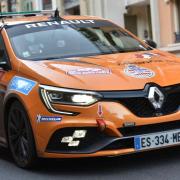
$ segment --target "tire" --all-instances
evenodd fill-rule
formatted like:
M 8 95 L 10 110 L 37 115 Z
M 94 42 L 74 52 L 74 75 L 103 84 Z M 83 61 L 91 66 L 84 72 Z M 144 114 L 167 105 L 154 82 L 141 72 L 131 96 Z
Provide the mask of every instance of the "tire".
M 17 166 L 21 167 L 22 168 L 31 168 L 34 164 L 37 159 L 36 152 L 35 143 L 33 134 L 29 119 L 25 110 L 21 103 L 17 101 L 13 102 L 10 108 L 8 115 L 7 132 L 9 148 L 11 152 L 13 158 Z

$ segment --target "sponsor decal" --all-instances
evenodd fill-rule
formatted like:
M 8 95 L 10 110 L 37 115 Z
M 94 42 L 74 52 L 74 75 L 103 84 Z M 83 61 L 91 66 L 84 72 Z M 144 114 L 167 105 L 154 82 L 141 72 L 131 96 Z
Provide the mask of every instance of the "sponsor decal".
M 72 75 L 87 75 L 92 74 L 90 75 L 95 74 L 105 74 L 103 75 L 107 74 L 111 74 L 111 70 L 110 69 L 102 68 L 79 68 L 77 69 L 72 69 L 68 71 L 67 70 L 67 74 Z
M 79 66 L 66 65 L 54 64 L 50 64 L 54 67 L 57 68 L 66 72 L 66 74 L 73 75 L 85 75 L 100 74 L 111 74 L 111 70 L 107 68 L 97 67 L 87 67 L 87 68 Z
M 93 20 L 63 20 L 61 21 L 54 21 L 44 22 L 40 22 L 28 24 L 25 25 L 25 27 L 29 29 L 32 28 L 45 27 L 52 26 L 56 25 L 54 26 L 65 25 L 71 25 L 76 24 L 74 25 L 85 24 L 93 24 L 96 22 Z
M 153 58 L 151 57 L 158 56 L 158 54 L 152 53 L 144 53 L 142 54 L 137 54 L 135 55 L 137 59 L 138 58 L 150 59 Z
M 21 93 L 25 95 L 28 95 L 30 93 L 37 83 L 35 81 L 25 78 L 17 76 L 15 76 L 11 81 L 8 87 L 9 90 L 13 90 Z
M 155 72 L 147 68 L 142 67 L 135 65 L 127 65 L 125 69 L 124 68 L 124 73 L 128 76 L 136 78 L 144 79 L 149 78 L 153 78 L 155 76 Z
M 45 116 L 37 115 L 37 121 L 38 123 L 43 122 L 60 122 L 62 119 L 62 117 L 56 116 Z
M 154 63 L 162 63 L 166 61 L 164 60 L 155 60 L 149 59 L 145 61 L 135 61 L 137 62 L 133 61 L 129 61 L 123 62 L 118 63 L 119 66 L 124 65 L 134 64 L 139 65 L 147 64 Z
M 30 54 L 30 53 L 31 52 L 25 51 L 22 53 L 25 58 L 32 56 Z
M 87 130 L 75 130 L 72 136 L 66 136 L 61 139 L 61 143 L 63 143 L 67 144 L 67 146 L 71 147 L 75 147 L 79 146 L 79 145 L 81 141 L 81 139 L 84 139 L 85 138 L 87 134 Z

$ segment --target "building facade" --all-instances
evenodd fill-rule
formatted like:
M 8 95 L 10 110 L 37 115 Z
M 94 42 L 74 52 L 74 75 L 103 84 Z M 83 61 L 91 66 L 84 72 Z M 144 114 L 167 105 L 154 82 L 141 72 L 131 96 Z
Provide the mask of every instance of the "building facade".
M 62 3 L 63 1 L 64 12 L 66 15 L 71 14 L 76 15 L 80 15 L 80 1 L 78 0 L 63 0 Z
M 80 0 L 80 11 L 82 15 L 91 15 L 100 16 L 104 18 L 107 18 L 112 20 L 121 26 L 129 30 L 135 34 L 142 39 L 151 39 L 155 41 L 160 49 L 174 53 L 180 55 L 180 0 L 109 0 Z
M 1 12 L 7 12 L 7 1 L 5 0 L 1 0 L 0 3 L 0 8 Z
M 23 11 L 44 10 L 55 10 L 57 8 L 62 12 L 60 13 L 64 14 L 63 1 L 61 0 L 24 0 L 20 3 L 21 5 L 21 10 Z
M 21 11 L 44 10 L 54 10 L 57 8 L 60 10 L 61 14 L 72 15 L 86 15 L 99 16 L 107 19 L 111 19 L 119 25 L 129 30 L 142 39 L 151 39 L 155 41 L 160 49 L 174 53 L 180 55 L 180 0 L 11 0 L 12 4 L 12 11 Z M 7 0 L 0 0 L 1 6 L 1 11 L 4 12 L 8 11 L 7 4 Z
M 100 16 L 104 18 L 107 18 L 112 20 L 121 26 L 124 27 L 132 32 L 136 35 L 143 39 L 151 39 L 155 37 L 155 33 L 153 37 L 153 33 L 158 30 L 157 29 L 153 29 L 153 27 L 157 27 L 152 25 L 152 23 L 156 23 L 152 20 L 151 11 L 155 11 L 157 6 L 157 1 L 159 0 L 110 0 L 112 1 L 106 0 L 98 0 L 100 1 L 94 0 L 81 0 L 81 14 L 85 15 L 87 14 L 91 15 Z M 158 38 L 156 37 L 156 41 L 158 41 Z

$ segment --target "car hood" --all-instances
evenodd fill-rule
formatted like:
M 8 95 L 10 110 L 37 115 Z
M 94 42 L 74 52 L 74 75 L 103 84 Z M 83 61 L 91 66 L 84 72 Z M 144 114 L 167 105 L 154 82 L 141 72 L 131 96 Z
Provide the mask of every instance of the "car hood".
M 86 57 L 70 58 L 60 59 L 56 60 L 36 61 L 23 61 L 20 70 L 21 74 L 25 72 L 27 76 L 31 76 L 32 78 L 37 80 L 40 84 L 77 89 L 81 89 L 101 91 L 118 90 L 130 90 L 143 89 L 147 83 L 155 83 L 161 86 L 167 86 L 180 83 L 180 63 L 179 58 L 176 57 L 167 53 L 156 50 L 152 50 L 154 51 L 150 51 L 127 53 L 122 53 L 116 54 Z

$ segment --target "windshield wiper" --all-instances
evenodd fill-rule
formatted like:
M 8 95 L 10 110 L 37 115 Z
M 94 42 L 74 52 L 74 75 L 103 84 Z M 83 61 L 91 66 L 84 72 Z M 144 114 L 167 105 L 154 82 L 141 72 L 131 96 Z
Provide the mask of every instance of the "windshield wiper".
M 58 60 L 64 58 L 62 57 L 58 56 L 60 57 L 49 57 L 37 58 L 27 59 L 30 60 L 36 61 L 49 60 Z
M 96 56 L 103 55 L 114 54 L 126 52 L 127 51 L 120 49 L 122 50 L 116 51 L 102 52 L 98 53 L 86 54 L 80 54 L 65 56 L 49 57 L 41 57 L 37 58 L 39 57 L 28 59 L 25 60 L 36 61 L 41 61 L 45 60 L 43 61 L 52 60 L 61 60 L 63 61 L 64 59 L 78 57 L 87 57 Z

